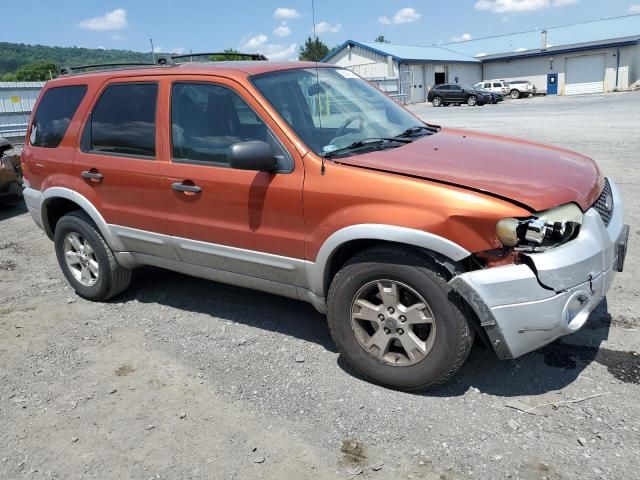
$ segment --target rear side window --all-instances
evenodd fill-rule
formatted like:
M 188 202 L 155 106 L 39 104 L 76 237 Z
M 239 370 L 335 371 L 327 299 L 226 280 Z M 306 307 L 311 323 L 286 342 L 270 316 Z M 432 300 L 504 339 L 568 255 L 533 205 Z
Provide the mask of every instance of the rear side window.
M 111 85 L 103 92 L 92 113 L 90 121 L 88 136 L 88 149 L 97 152 L 119 155 L 120 154 L 147 157 L 155 157 L 156 108 L 158 84 L 144 84 L 132 83 Z
M 32 146 L 47 148 L 56 148 L 62 140 L 75 113 L 87 90 L 87 85 L 77 85 L 73 86 L 69 86 L 50 88 L 44 93 L 34 117 L 29 137 L 29 141 Z

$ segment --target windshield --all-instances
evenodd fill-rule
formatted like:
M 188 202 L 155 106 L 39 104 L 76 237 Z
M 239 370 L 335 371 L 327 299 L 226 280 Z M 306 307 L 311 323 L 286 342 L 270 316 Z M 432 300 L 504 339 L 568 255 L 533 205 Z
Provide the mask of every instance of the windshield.
M 348 69 L 323 68 L 299 69 L 275 72 L 256 76 L 252 79 L 254 84 L 307 146 L 318 155 L 325 155 L 364 140 L 378 138 L 388 139 L 401 135 L 413 127 L 425 125 L 387 96 Z

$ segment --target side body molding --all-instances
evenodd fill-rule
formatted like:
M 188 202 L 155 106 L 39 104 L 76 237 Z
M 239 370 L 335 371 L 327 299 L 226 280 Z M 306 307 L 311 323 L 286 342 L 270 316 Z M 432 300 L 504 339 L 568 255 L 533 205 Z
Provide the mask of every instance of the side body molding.
M 61 187 L 52 187 L 45 190 L 42 194 L 42 202 L 40 212 L 43 228 L 48 236 L 51 238 L 53 233 L 50 226 L 47 221 L 47 207 L 48 201 L 54 198 L 65 198 L 79 205 L 92 219 L 100 231 L 109 246 L 115 251 L 121 251 L 124 249 L 122 243 L 117 237 L 113 235 L 106 221 L 92 203 L 84 196 L 70 189 Z
M 471 253 L 455 243 L 443 237 L 419 230 L 396 226 L 381 224 L 359 224 L 340 229 L 329 236 L 320 249 L 315 262 L 307 262 L 305 271 L 310 292 L 316 296 L 322 298 L 326 297 L 325 285 L 331 258 L 340 246 L 354 240 L 377 240 L 393 242 L 423 248 L 440 254 L 456 262 L 468 257 Z

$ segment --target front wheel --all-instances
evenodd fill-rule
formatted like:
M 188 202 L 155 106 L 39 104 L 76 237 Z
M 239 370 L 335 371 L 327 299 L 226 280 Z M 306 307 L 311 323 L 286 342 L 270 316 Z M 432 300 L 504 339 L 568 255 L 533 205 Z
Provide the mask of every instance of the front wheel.
M 477 97 L 473 95 L 472 95 L 468 97 L 467 102 L 468 106 L 476 106 L 478 102 L 477 99 Z
M 401 390 L 421 390 L 444 383 L 462 366 L 470 350 L 473 339 L 473 332 L 464 316 L 458 299 L 447 283 L 437 272 L 433 263 L 429 258 L 410 251 L 384 248 L 377 248 L 363 252 L 347 263 L 333 279 L 328 297 L 328 323 L 334 341 L 351 366 L 373 382 Z
M 514 99 L 519 99 L 520 97 L 520 92 L 517 90 L 512 90 L 510 94 L 511 98 Z
M 442 106 L 443 102 L 441 97 L 437 96 L 432 99 L 432 104 L 434 107 L 438 107 Z
M 74 211 L 62 217 L 56 225 L 54 239 L 56 254 L 60 266 L 66 278 L 79 296 L 92 301 L 105 301 L 124 291 L 130 283 L 132 276 L 132 272 L 118 264 L 112 251 L 88 215 L 81 211 Z

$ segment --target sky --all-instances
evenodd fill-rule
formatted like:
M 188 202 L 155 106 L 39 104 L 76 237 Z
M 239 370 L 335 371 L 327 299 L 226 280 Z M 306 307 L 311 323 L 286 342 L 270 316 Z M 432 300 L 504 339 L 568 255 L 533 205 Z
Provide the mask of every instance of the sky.
M 299 47 L 312 32 L 312 0 L 153 0 L 29 0 L 28 7 L 17 0 L 2 0 L 3 25 L 0 31 L 0 41 L 58 46 L 75 46 L 150 51 L 149 39 L 153 38 L 156 51 L 179 53 L 220 51 L 226 48 L 234 48 L 247 53 L 260 52 L 274 60 L 295 59 Z M 331 48 L 349 39 L 369 42 L 380 34 L 393 43 L 425 45 L 510 33 L 640 12 L 640 0 L 331 0 L 315 0 L 316 33 Z

